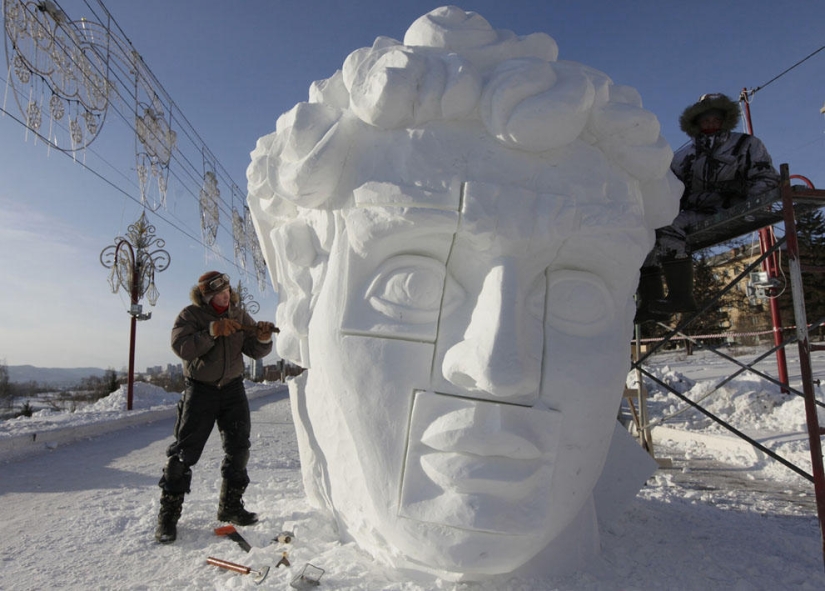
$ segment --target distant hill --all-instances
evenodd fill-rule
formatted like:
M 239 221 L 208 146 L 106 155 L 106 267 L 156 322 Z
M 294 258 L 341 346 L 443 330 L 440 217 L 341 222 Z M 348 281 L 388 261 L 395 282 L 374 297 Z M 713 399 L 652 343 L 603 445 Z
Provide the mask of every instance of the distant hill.
M 58 387 L 64 387 L 76 385 L 83 379 L 91 376 L 100 377 L 105 374 L 105 369 L 91 367 L 79 368 L 44 368 L 27 365 L 7 366 L 10 382 L 23 383 L 34 381 L 42 385 L 48 385 Z

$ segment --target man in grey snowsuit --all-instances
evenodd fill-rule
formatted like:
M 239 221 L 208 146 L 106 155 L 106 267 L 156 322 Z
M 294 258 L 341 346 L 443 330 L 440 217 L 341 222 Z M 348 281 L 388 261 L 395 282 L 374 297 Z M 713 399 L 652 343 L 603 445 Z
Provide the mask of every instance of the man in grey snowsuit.
M 168 460 L 159 484 L 162 490 L 156 540 L 161 543 L 170 543 L 176 539 L 176 525 L 181 513 L 184 495 L 189 492 L 192 475 L 191 468 L 199 459 L 216 422 L 223 441 L 224 459 L 221 466 L 222 484 L 217 519 L 240 525 L 249 525 L 257 522 L 257 515 L 245 509 L 241 498 L 249 482 L 247 467 L 250 445 L 250 412 L 243 382 L 243 354 L 255 359 L 265 357 L 272 349 L 272 332 L 279 332 L 272 323 L 264 321 L 255 322 L 247 312 L 238 306 L 240 296 L 231 289 L 228 275 L 213 271 L 201 276 L 189 295 L 192 304 L 183 309 L 175 321 L 171 335 L 171 344 L 174 351 L 182 359 L 186 387 L 178 407 L 174 441 L 167 451 Z
M 706 94 L 683 112 L 680 118 L 680 127 L 693 140 L 675 153 L 671 166 L 672 170 L 685 186 L 680 203 L 680 212 L 670 226 L 657 229 L 657 244 L 646 259 L 641 271 L 639 287 L 640 299 L 636 318 L 637 322 L 665 319 L 674 313 L 696 311 L 697 305 L 693 296 L 693 271 L 692 260 L 686 237 L 686 229 L 704 218 L 749 198 L 778 188 L 779 176 L 773 165 L 771 157 L 763 143 L 754 136 L 733 131 L 739 120 L 739 105 L 724 94 Z M 668 296 L 664 296 L 662 281 L 663 274 L 668 287 Z

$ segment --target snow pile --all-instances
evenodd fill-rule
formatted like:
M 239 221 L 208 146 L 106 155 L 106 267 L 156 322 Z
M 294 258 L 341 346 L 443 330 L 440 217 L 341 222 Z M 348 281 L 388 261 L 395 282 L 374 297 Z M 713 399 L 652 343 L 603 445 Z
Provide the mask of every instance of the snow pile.
M 812 470 L 808 439 L 804 399 L 795 393 L 783 393 L 778 385 L 748 371 L 729 381 L 720 371 L 704 369 L 715 374 L 709 379 L 695 380 L 685 374 L 696 374 L 696 362 L 680 353 L 668 353 L 657 356 L 657 360 L 673 360 L 650 370 L 654 376 L 730 425 L 810 474 Z M 696 410 L 651 379 L 644 379 L 649 394 L 648 412 L 654 426 L 654 435 L 694 457 L 712 456 L 738 466 L 764 471 L 760 477 L 798 483 L 807 482 L 804 478 L 751 446 L 718 422 Z M 775 360 L 771 358 L 757 365 L 760 371 L 769 375 L 776 373 Z M 698 353 L 696 359 L 716 361 L 710 353 Z M 791 386 L 801 392 L 801 383 L 792 381 Z M 816 386 L 817 399 L 825 400 L 820 389 Z M 821 425 L 825 414 L 820 406 L 818 410 Z M 737 368 L 730 364 L 727 369 L 731 374 Z M 679 437 L 677 433 L 690 433 L 688 437 Z M 628 378 L 630 386 L 635 380 Z
M 802 401 L 780 393 L 780 388 L 757 376 L 741 376 L 733 383 L 716 388 L 716 383 L 711 381 L 694 384 L 681 392 L 695 402 L 701 402 L 704 407 L 717 416 L 725 416 L 730 423 L 738 428 L 763 429 L 769 428 L 767 423 L 772 423 L 774 427 L 778 426 L 777 419 L 772 417 L 773 413 L 786 403 Z M 652 395 L 652 402 L 666 404 L 666 413 L 671 413 L 684 403 L 668 392 L 662 393 L 662 389 Z M 680 419 L 693 422 L 693 427 L 699 430 L 722 430 L 724 429 L 705 416 L 694 417 Z M 662 380 L 672 386 L 672 378 L 678 375 L 674 372 L 669 372 L 670 380 Z M 689 380 L 681 379 L 676 383 L 683 385 L 690 384 Z M 804 412 L 802 416 L 804 428 Z M 649 392 L 654 390 L 652 385 Z M 784 413 L 786 417 L 790 414 Z
M 140 410 L 176 404 L 180 397 L 180 393 L 170 393 L 160 387 L 144 382 L 134 382 L 133 387 L 133 410 Z M 120 412 L 127 407 L 128 388 L 125 383 L 109 395 L 99 400 L 80 412 Z
M 20 416 L 0 423 L 0 453 L 3 439 L 36 433 L 56 435 L 58 431 L 77 431 L 78 427 L 103 424 L 122 420 L 129 416 L 133 417 L 145 415 L 150 411 L 155 411 L 149 416 L 163 415 L 168 414 L 180 398 L 180 393 L 170 393 L 157 386 L 142 382 L 135 382 L 133 386 L 133 411 L 127 415 L 127 385 L 121 385 L 117 390 L 93 403 L 80 407 L 74 412 L 63 412 L 50 408 L 39 410 L 33 413 L 31 417 Z

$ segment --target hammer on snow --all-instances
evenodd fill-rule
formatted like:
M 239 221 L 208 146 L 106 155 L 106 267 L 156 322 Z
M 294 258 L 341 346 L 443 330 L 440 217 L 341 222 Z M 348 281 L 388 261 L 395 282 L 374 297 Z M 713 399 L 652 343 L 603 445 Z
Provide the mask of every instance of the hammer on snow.
M 250 544 L 243 538 L 233 525 L 228 525 L 220 527 L 214 529 L 214 533 L 219 536 L 226 536 L 237 543 L 244 551 L 249 552 L 251 548 Z
M 243 574 L 253 574 L 253 580 L 256 584 L 260 584 L 266 577 L 270 568 L 269 566 L 264 566 L 259 570 L 255 570 L 250 567 L 238 564 L 221 559 L 212 557 L 208 557 L 206 563 Z

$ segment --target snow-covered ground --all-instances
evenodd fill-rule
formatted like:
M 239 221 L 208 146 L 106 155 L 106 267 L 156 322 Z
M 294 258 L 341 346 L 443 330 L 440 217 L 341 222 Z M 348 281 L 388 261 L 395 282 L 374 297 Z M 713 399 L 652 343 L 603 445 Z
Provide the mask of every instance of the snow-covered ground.
M 766 590 L 825 590 L 825 572 L 812 484 L 781 464 L 756 453 L 693 410 L 676 414 L 654 430 L 656 456 L 673 464 L 656 472 L 621 518 L 603 527 L 601 555 L 582 572 L 564 578 L 536 580 L 505 578 L 483 583 L 456 584 L 444 581 L 416 581 L 387 572 L 352 545 L 340 543 L 328 519 L 307 505 L 303 498 L 298 454 L 285 385 L 247 383 L 253 414 L 253 445 L 246 505 L 262 515 L 258 525 L 239 529 L 253 548 L 249 553 L 213 532 L 219 485 L 220 441 L 214 435 L 194 472 L 192 492 L 186 499 L 177 542 L 163 547 L 153 540 L 159 493 L 157 483 L 172 432 L 174 405 L 179 396 L 144 384 L 136 384 L 133 412 L 126 413 L 124 389 L 75 414 L 40 411 L 33 417 L 0 422 L 0 517 L 4 532 L 0 546 L 0 589 L 284 589 L 307 563 L 324 570 L 319 589 L 400 590 L 449 589 L 472 591 Z M 811 472 L 802 399 L 780 393 L 769 381 L 743 374 L 703 401 L 707 407 L 804 470 Z M 682 351 L 656 355 L 652 364 L 656 376 L 696 399 L 708 392 L 711 384 L 732 371 L 730 364 L 703 352 L 687 357 Z M 684 405 L 649 383 L 651 420 L 678 412 Z M 206 564 L 209 555 L 259 569 L 270 565 L 269 576 L 258 586 L 253 578 Z M 788 362 L 792 385 L 798 380 L 798 361 L 789 348 Z M 271 541 L 283 530 L 294 531 L 295 539 L 288 545 Z M 776 376 L 776 361 L 771 357 L 757 365 L 762 371 Z M 825 356 L 814 358 L 815 378 L 825 373 Z M 757 353 L 739 350 L 735 355 L 748 364 Z M 292 566 L 274 567 L 285 550 Z

